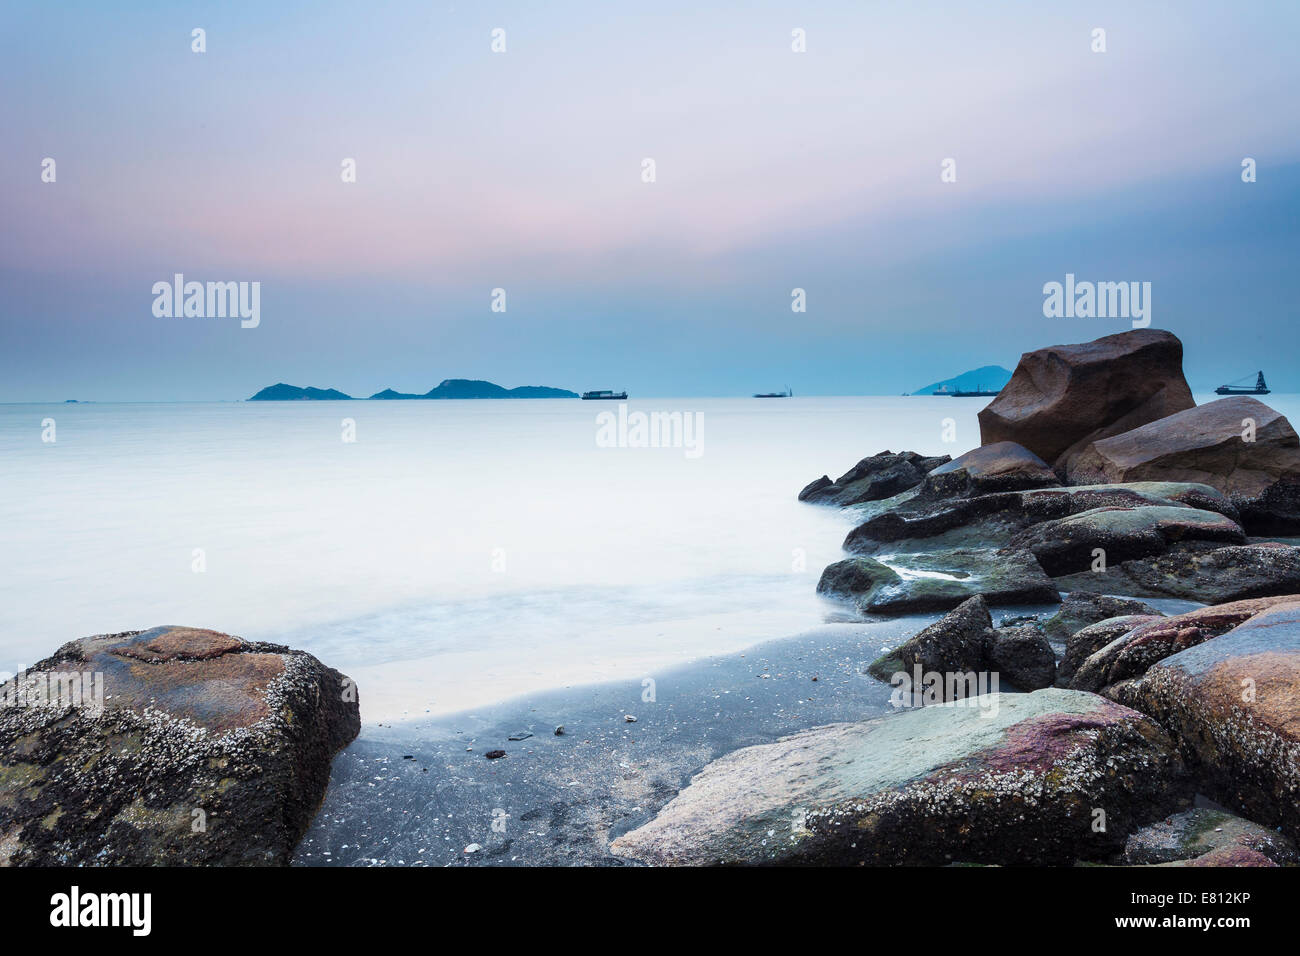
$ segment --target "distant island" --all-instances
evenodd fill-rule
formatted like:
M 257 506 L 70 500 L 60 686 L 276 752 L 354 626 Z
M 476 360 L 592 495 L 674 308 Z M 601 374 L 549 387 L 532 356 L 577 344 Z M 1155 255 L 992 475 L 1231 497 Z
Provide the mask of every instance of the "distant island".
M 990 365 L 962 373 L 952 378 L 937 382 L 912 392 L 911 395 L 934 395 L 941 387 L 950 392 L 955 390 L 972 391 L 980 389 L 994 393 L 1000 391 L 1011 378 L 1012 372 L 1000 366 Z
M 470 399 L 549 398 L 578 398 L 577 393 L 563 389 L 541 386 L 522 386 L 508 389 L 490 382 L 480 380 L 448 379 L 424 394 L 402 393 L 389 388 L 370 396 L 370 400 Z M 294 386 L 282 383 L 264 388 L 247 400 L 252 401 L 345 400 L 356 400 L 351 396 L 338 390 Z

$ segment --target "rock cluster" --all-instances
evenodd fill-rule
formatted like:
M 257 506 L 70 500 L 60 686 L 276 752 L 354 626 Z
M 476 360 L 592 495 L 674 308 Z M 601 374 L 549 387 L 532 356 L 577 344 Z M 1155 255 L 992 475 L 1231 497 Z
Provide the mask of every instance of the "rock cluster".
M 799 498 L 860 507 L 862 520 L 843 543 L 850 556 L 826 568 L 817 589 L 870 615 L 952 609 L 867 668 L 871 675 L 901 687 L 936 675 L 929 697 L 912 690 L 899 714 L 871 721 L 822 727 L 727 755 L 705 767 L 653 820 L 614 841 L 613 852 L 653 863 L 1108 863 L 1128 865 L 1283 865 L 1296 862 L 1300 821 L 1300 547 L 1251 537 L 1300 531 L 1300 443 L 1284 417 L 1253 399 L 1232 398 L 1196 408 L 1181 371 L 1182 344 L 1168 332 L 1141 330 L 1024 354 L 1010 382 L 980 415 L 982 446 L 951 461 L 905 471 L 916 453 L 875 455 L 836 483 L 823 476 Z M 1060 590 L 1069 594 L 1051 617 L 1023 616 L 994 627 L 989 605 L 1060 602 Z M 1138 598 L 1183 598 L 1211 606 L 1168 616 Z M 986 693 L 973 678 L 987 671 L 1004 679 L 998 693 Z M 1191 807 L 1199 794 L 1227 810 Z

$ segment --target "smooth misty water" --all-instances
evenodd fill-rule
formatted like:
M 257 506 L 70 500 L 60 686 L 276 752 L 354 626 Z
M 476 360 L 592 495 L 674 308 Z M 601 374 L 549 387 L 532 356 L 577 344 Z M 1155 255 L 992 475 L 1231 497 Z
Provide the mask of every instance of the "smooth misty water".
M 797 489 L 825 471 L 836 477 L 861 457 L 885 449 L 956 454 L 978 443 L 978 399 L 865 397 L 846 398 L 635 400 L 629 410 L 702 412 L 702 455 L 691 458 L 681 448 L 598 448 L 596 415 L 618 405 L 562 400 L 0 406 L 0 582 L 0 670 L 16 671 L 74 637 L 167 623 L 195 625 L 306 648 L 359 681 L 366 720 L 447 712 L 563 685 L 627 677 L 798 632 L 823 621 L 829 610 L 813 593 L 822 566 L 837 558 L 850 515 L 796 502 Z M 1270 396 L 1270 403 L 1296 419 L 1296 396 Z M 42 419 L 56 419 L 56 443 L 42 443 Z M 356 443 L 341 441 L 343 418 L 356 421 Z M 956 419 L 957 442 L 941 441 L 946 417 Z M 194 549 L 203 549 L 207 570 L 194 571 Z

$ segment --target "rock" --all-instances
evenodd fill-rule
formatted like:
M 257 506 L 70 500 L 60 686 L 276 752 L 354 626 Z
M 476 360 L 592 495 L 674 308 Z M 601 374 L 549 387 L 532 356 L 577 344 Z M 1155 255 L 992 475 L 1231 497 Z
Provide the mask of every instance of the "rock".
M 1064 641 L 1081 629 L 1105 620 L 1127 615 L 1163 616 L 1158 610 L 1139 600 L 1085 592 L 1071 592 L 1065 596 L 1057 613 L 1044 624 L 1044 634 L 1049 640 Z
M 1126 843 L 1122 862 L 1129 865 L 1147 865 L 1196 860 L 1214 852 L 1240 848 L 1263 856 L 1267 864 L 1286 865 L 1300 862 L 1300 855 L 1293 844 L 1283 836 L 1249 821 L 1222 811 L 1206 808 L 1194 808 L 1149 825 L 1130 835 Z
M 798 501 L 815 501 L 835 493 L 827 491 L 834 486 L 828 475 L 824 475 L 805 486 L 799 493 Z
M 484 753 L 485 759 L 492 760 L 503 758 L 507 755 L 506 751 L 502 749 L 493 749 Z
M 1240 546 L 1216 547 L 1212 545 L 1180 546 L 1163 555 L 1126 561 L 1118 565 L 1109 565 L 1102 573 L 1084 572 L 1055 578 L 1055 584 L 1063 590 L 1084 590 L 1141 597 L 1172 597 L 1217 604 L 1249 598 L 1300 593 L 1300 548 L 1277 543 L 1261 543 Z
M 1107 619 L 1084 627 L 1067 638 L 1065 654 L 1057 669 L 1057 682 L 1059 686 L 1070 686 L 1069 682 L 1086 659 L 1112 642 L 1141 625 L 1161 620 L 1161 614 L 1128 614 Z
M 1009 382 L 979 414 L 982 444 L 1009 441 L 1018 443 L 1059 469 L 1071 448 L 1140 426 L 1195 406 L 1182 372 L 1182 343 L 1171 332 L 1145 328 L 1109 335 L 1085 344 L 1055 346 L 1023 354 Z
M 1214 868 L 1229 867 L 1271 867 L 1277 865 L 1264 854 L 1247 847 L 1222 847 L 1188 861 L 1180 861 L 1156 865 L 1164 867 L 1210 867 Z
M 1099 508 L 1186 507 L 1210 511 L 1236 521 L 1238 511 L 1225 495 L 1206 485 L 1185 483 L 1136 482 L 1124 484 L 1039 489 L 962 498 L 941 499 L 919 495 L 868 519 L 848 534 L 843 547 L 852 553 L 874 553 L 881 550 L 929 550 L 942 547 L 1005 546 L 1018 531 L 1048 520 L 1063 518 Z
M 833 483 L 827 475 L 807 485 L 799 494 L 799 500 L 828 503 L 845 506 L 887 499 L 917 486 L 931 469 L 950 460 L 948 456 L 928 457 L 912 452 L 894 453 L 885 451 L 859 461 L 855 466 Z
M 896 672 L 913 673 L 918 667 L 922 673 L 953 673 L 982 670 L 987 659 L 987 648 L 991 639 L 992 621 L 985 598 L 977 595 L 965 601 L 938 621 L 916 634 L 893 652 L 882 656 L 869 666 L 868 672 L 879 679 L 889 681 Z
M 1030 551 L 1049 575 L 1060 575 L 1089 571 L 1096 557 L 1095 550 L 1102 549 L 1106 564 L 1163 554 L 1175 543 L 1184 540 L 1244 544 L 1246 539 L 1243 529 L 1232 520 L 1216 513 L 1187 507 L 1144 506 L 1135 508 L 1097 508 L 1067 517 L 1042 522 L 1015 534 L 1009 543 L 1010 548 Z
M 554 736 L 561 736 L 566 734 L 566 730 L 564 725 L 558 725 L 554 731 Z
M 1286 596 L 1252 599 L 1205 607 L 1171 617 L 1145 621 L 1125 632 L 1087 657 L 1080 665 L 1069 685 L 1072 689 L 1104 693 L 1108 686 L 1142 675 L 1154 663 L 1180 651 L 1230 631 L 1262 611 L 1279 604 L 1300 602 L 1300 593 Z
M 1300 839 L 1300 603 L 1280 603 L 1259 613 L 1227 633 L 1156 662 L 1133 686 L 1133 701 L 1175 734 L 1185 755 L 1195 766 L 1198 785 L 1209 797 L 1263 825 L 1279 828 L 1293 843 Z
M 1206 483 L 1227 494 L 1238 508 L 1245 526 L 1254 534 L 1300 534 L 1300 438 L 1284 416 L 1250 396 L 1234 396 L 1214 401 L 1088 444 L 1069 463 L 1069 478 L 1073 482 L 1152 480 Z M 1247 422 L 1254 422 L 1253 441 L 1244 440 Z
M 1015 442 L 1003 441 L 978 447 L 947 463 L 934 468 L 925 479 L 921 494 L 932 497 L 969 497 L 983 494 L 1060 486 L 1060 481 L 1050 467 L 1040 458 Z
M 1036 626 L 1028 625 L 1009 628 L 1000 628 L 993 631 L 993 638 L 989 645 L 988 658 L 991 670 L 999 675 L 999 681 L 1007 683 L 1022 691 L 1030 691 L 1050 687 L 1055 680 L 1056 660 L 1051 646 Z
M 357 736 L 361 721 L 353 683 L 305 652 L 195 628 L 159 627 L 148 630 L 96 636 L 71 642 L 5 686 L 4 692 L 30 701 L 33 688 L 48 685 L 53 675 L 85 674 L 85 689 L 98 674 L 101 707 L 71 707 L 66 697 L 48 706 L 0 706 L 0 865 L 84 866 L 95 865 L 232 865 L 285 864 L 319 806 L 327 786 L 333 755 Z
M 921 708 L 870 721 L 825 726 L 725 755 L 706 766 L 652 821 L 612 841 L 612 853 L 662 865 L 734 864 L 935 865 L 948 863 L 1057 864 L 1083 859 L 1105 860 L 1121 850 L 1127 833 L 1178 808 L 1183 769 L 1169 739 L 1153 720 L 1094 695 L 1048 688 L 1029 694 L 992 694 L 955 704 Z M 1094 807 L 1107 809 L 1106 832 L 1092 831 Z
M 818 586 L 818 592 L 853 597 L 859 609 L 865 613 L 889 615 L 952 609 L 976 594 L 981 595 L 992 605 L 1056 603 L 1059 599 L 1058 591 L 1029 552 L 998 552 L 991 549 L 955 549 L 930 553 L 889 555 L 887 561 L 857 556 L 826 567 Z
M 521 741 L 529 738 L 533 736 L 531 732 L 526 731 L 518 731 L 508 736 L 508 741 Z

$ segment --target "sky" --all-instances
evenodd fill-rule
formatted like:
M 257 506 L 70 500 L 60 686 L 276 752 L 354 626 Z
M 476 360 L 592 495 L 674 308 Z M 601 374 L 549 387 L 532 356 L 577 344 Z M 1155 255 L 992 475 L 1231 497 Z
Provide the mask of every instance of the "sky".
M 422 393 L 446 378 L 482 378 L 502 384 L 625 389 L 638 396 L 740 395 L 789 386 L 798 394 L 898 394 L 985 364 L 1013 367 L 1022 351 L 1124 331 L 1128 319 L 1045 317 L 1043 284 L 1078 280 L 1151 282 L 1151 323 L 1183 338 L 1187 379 L 1199 390 L 1264 369 L 1275 390 L 1300 391 L 1295 273 L 1300 244 L 1300 3 L 948 3 L 679 3 L 137 2 L 115 4 L 6 1 L 0 21 L 0 402 L 238 400 L 276 381 L 368 395 L 386 388 Z M 260 324 L 244 329 L 236 318 L 156 317 L 153 286 L 179 272 L 188 280 L 260 282 Z M 806 312 L 791 311 L 793 289 L 804 289 Z M 1245 157 L 1255 160 L 1256 182 L 1241 181 Z M 206 51 L 193 52 L 193 29 L 205 30 Z M 355 160 L 356 182 L 343 182 L 344 160 Z M 505 311 L 493 311 L 493 289 L 505 290 Z M 55 181 L 42 181 L 44 160 L 55 160 Z

